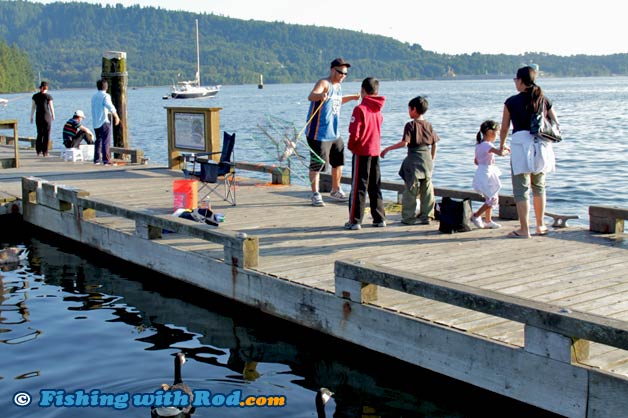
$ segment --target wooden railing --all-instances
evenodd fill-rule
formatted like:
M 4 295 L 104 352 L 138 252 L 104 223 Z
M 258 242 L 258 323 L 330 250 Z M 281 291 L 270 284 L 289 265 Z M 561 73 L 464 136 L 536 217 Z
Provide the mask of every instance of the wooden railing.
M 470 191 L 435 187 L 434 192 L 435 196 L 444 197 L 448 197 L 456 199 L 463 199 L 467 198 L 473 201 L 484 202 L 484 197 L 480 194 L 474 191 Z M 514 197 L 511 195 L 505 195 L 499 194 L 499 218 L 504 219 L 517 219 L 517 215 Z M 404 189 L 404 183 L 400 181 L 396 182 L 392 181 L 381 181 L 381 190 L 393 191 L 401 194 Z M 331 175 L 324 173 L 320 175 L 320 190 L 324 192 L 331 192 Z M 341 177 L 341 184 L 351 184 L 351 177 Z
M 272 174 L 272 184 L 290 184 L 290 169 L 286 167 L 279 167 L 275 165 L 269 165 L 246 162 L 237 162 L 236 167 L 243 170 L 267 173 Z M 483 196 L 477 192 L 435 187 L 435 196 L 443 197 L 447 196 L 452 198 L 461 199 L 468 198 L 474 201 L 485 202 Z M 503 219 L 517 219 L 516 207 L 513 195 L 500 195 L 499 213 L 499 217 Z M 386 181 L 382 181 L 381 186 L 382 190 L 393 191 L 399 194 L 403 192 L 404 186 L 403 182 Z M 331 191 L 331 175 L 323 173 L 320 176 L 320 190 L 324 192 Z M 341 183 L 351 185 L 351 177 L 341 177 Z
M 32 137 L 18 137 L 18 142 L 27 142 L 28 144 L 28 148 L 34 149 L 35 148 L 36 138 Z M 13 145 L 14 143 L 14 139 L 12 136 L 0 135 L 0 144 L 7 145 Z
M 590 227 L 590 231 L 611 234 L 615 233 L 617 238 L 622 237 L 624 230 L 624 222 L 628 217 L 628 209 L 615 206 L 589 206 Z
M 136 164 L 140 164 L 144 163 L 144 155 L 142 149 L 130 149 L 118 147 L 110 147 L 110 152 L 111 150 L 112 155 L 120 155 L 124 156 L 129 155 L 131 163 Z
M 23 208 L 25 221 L 38 225 L 36 219 L 30 219 L 34 205 L 41 205 L 60 212 L 70 212 L 81 222 L 88 222 L 97 217 L 97 212 L 101 212 L 135 221 L 135 235 L 148 240 L 160 239 L 164 230 L 179 233 L 222 245 L 224 249 L 224 262 L 235 267 L 256 267 L 259 262 L 259 241 L 257 237 L 220 228 L 212 228 L 207 225 L 168 215 L 156 214 L 149 210 L 132 210 L 104 200 L 90 198 L 88 192 L 67 186 L 57 185 L 38 178 L 22 178 Z
M 143 150 L 139 149 L 132 149 L 117 147 L 110 147 L 110 150 L 113 155 L 126 156 L 126 155 L 130 156 L 130 162 L 136 164 L 140 164 L 144 162 L 144 155 Z M 18 140 L 20 142 L 24 142 L 28 143 L 28 147 L 33 150 L 35 147 L 36 138 L 30 137 L 19 137 Z M 14 141 L 14 138 L 9 136 L 4 135 L 0 135 L 0 144 L 9 145 L 13 145 Z
M 588 356 L 590 341 L 626 350 L 628 346 L 628 322 L 571 310 L 561 307 L 486 290 L 436 279 L 421 274 L 404 272 L 360 262 L 335 261 L 335 291 L 337 296 L 359 303 L 367 303 L 376 301 L 379 286 L 510 320 L 525 324 L 525 350 L 568 363 L 577 360 L 585 360 Z
M 238 161 L 236 164 L 236 168 L 242 170 L 258 172 L 271 174 L 271 178 L 272 184 L 282 184 L 286 185 L 290 184 L 290 172 L 289 168 L 285 167 L 280 167 L 275 165 L 257 164 L 258 163 L 242 162 Z

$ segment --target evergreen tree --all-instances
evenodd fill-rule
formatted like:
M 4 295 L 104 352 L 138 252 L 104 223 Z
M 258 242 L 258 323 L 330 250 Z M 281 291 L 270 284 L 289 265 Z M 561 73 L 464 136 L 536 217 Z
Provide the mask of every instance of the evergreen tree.
M 33 72 L 28 57 L 25 52 L 13 46 L 10 46 L 0 38 L 0 93 L 10 93 L 28 91 L 32 91 L 34 87 Z

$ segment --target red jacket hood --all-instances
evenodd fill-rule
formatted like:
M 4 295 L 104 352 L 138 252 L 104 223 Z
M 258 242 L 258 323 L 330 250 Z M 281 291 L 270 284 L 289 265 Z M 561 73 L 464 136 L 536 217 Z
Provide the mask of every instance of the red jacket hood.
M 383 96 L 366 96 L 362 98 L 362 102 L 361 103 L 366 106 L 369 110 L 376 112 L 381 110 L 385 102 L 385 97 Z

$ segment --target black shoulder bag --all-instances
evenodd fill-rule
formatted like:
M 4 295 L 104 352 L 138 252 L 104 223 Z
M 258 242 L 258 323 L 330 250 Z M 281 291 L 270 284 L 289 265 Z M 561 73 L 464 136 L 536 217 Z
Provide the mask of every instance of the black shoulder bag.
M 562 136 L 559 125 L 557 121 L 548 117 L 547 115 L 546 102 L 543 97 L 542 103 L 537 112 L 531 115 L 530 126 L 530 133 L 542 139 L 557 143 L 562 141 Z

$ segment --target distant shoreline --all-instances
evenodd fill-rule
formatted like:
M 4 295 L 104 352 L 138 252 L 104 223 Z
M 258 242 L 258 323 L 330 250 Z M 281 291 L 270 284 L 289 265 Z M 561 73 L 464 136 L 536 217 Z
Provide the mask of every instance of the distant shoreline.
M 447 76 L 432 78 L 411 79 L 403 80 L 396 80 L 380 79 L 381 82 L 395 82 L 418 81 L 454 81 L 459 80 L 463 81 L 482 80 L 500 80 L 512 78 L 512 74 L 505 74 L 501 75 L 495 74 L 487 75 L 457 75 L 454 77 L 445 77 Z M 562 77 L 556 76 L 550 73 L 542 73 L 538 76 L 545 79 L 552 78 L 603 78 L 628 77 L 625 75 L 614 74 L 605 76 L 576 76 Z M 129 85 L 126 89 L 133 90 L 151 88 L 160 88 L 169 89 L 172 85 L 167 85 L 133 86 Z M 76 87 L 54 88 L 50 91 L 61 90 L 67 91 L 80 90 L 91 90 L 94 86 L 85 86 L 83 87 Z M 0 94 L 7 96 L 11 95 L 34 94 L 38 90 L 18 92 L 0 92 Z M 249 85 L 257 87 L 257 83 L 246 83 L 244 84 L 226 84 L 222 86 L 244 86 Z M 299 82 L 291 83 L 270 83 L 265 83 L 266 86 L 286 84 L 308 84 Z M 348 80 L 345 82 L 351 82 L 360 83 L 361 79 Z

